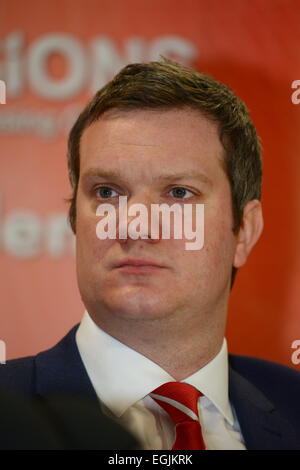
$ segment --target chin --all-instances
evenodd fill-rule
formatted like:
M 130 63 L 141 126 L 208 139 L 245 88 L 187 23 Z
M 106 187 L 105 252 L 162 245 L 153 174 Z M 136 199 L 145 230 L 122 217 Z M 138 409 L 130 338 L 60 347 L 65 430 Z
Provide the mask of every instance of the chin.
M 113 296 L 108 299 L 106 303 L 108 309 L 116 315 L 123 318 L 142 319 L 152 319 L 159 318 L 166 315 L 167 313 L 166 301 L 159 296 L 154 295 L 153 293 L 147 292 L 143 289 L 138 291 L 128 290 L 125 292 L 119 292 L 116 297 Z

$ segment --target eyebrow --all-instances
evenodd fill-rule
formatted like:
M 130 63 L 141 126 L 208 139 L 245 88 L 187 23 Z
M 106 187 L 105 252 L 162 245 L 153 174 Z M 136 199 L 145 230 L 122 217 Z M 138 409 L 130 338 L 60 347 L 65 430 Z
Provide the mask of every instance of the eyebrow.
M 183 173 L 176 173 L 172 174 L 162 175 L 157 179 L 159 179 L 171 182 L 175 182 L 179 180 L 185 179 L 195 179 L 199 180 L 204 183 L 207 184 L 211 185 L 212 183 L 210 179 L 205 175 L 203 173 L 195 172 L 187 172 Z
M 212 182 L 207 176 L 202 173 L 188 171 L 190 172 L 178 173 L 170 173 L 163 175 L 158 176 L 157 180 L 159 180 L 173 183 L 183 179 L 191 179 L 198 180 L 206 184 L 211 186 Z M 109 171 L 96 168 L 91 168 L 85 172 L 82 176 L 82 180 L 86 181 L 90 179 L 97 178 L 116 180 L 116 179 L 123 180 L 122 174 L 118 171 L 110 170 Z

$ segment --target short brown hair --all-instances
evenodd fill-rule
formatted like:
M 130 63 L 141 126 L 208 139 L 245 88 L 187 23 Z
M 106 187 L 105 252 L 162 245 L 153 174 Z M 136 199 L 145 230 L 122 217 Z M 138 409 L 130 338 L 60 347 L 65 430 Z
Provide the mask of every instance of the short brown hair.
M 107 111 L 111 109 L 127 110 L 138 109 L 159 109 L 163 110 L 189 107 L 197 110 L 211 119 L 218 123 L 220 139 L 224 148 L 224 167 L 231 186 L 233 217 L 234 222 L 233 231 L 237 233 L 242 222 L 244 206 L 249 200 L 261 198 L 262 167 L 261 156 L 261 149 L 258 136 L 245 105 L 227 86 L 204 74 L 165 59 L 160 62 L 139 63 L 127 65 L 108 83 L 96 93 L 94 97 L 81 113 L 70 132 L 68 146 L 68 160 L 69 176 L 73 191 L 69 213 L 69 220 L 74 234 L 76 221 L 76 199 L 80 168 L 80 157 L 79 152 L 81 135 L 85 129 Z

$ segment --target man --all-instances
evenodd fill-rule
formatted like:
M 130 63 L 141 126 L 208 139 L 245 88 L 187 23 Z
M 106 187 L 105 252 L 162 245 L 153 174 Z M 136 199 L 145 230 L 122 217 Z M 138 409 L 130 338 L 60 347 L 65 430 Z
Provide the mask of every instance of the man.
M 79 394 L 98 398 L 103 411 L 124 425 L 138 437 L 143 449 L 300 449 L 299 414 L 300 374 L 288 368 L 259 360 L 228 355 L 224 337 L 229 295 L 237 269 L 244 265 L 263 228 L 261 202 L 261 161 L 258 137 L 244 104 L 226 86 L 204 75 L 168 61 L 128 65 L 114 79 L 98 92 L 79 117 L 70 134 L 68 161 L 73 194 L 70 209 L 70 222 L 76 237 L 76 250 L 78 285 L 86 310 L 82 321 L 54 348 L 35 357 L 12 361 L 1 369 L 1 381 L 32 396 L 49 396 L 54 393 Z M 192 223 L 197 223 L 197 208 L 204 206 L 204 245 L 198 250 L 186 249 L 187 235 L 175 236 L 175 224 L 168 237 L 163 237 L 164 223 L 160 218 L 158 236 L 152 234 L 152 210 L 155 205 L 172 208 L 174 203 L 183 217 L 188 206 L 192 208 Z M 104 216 L 98 209 L 105 203 L 115 210 L 115 236 L 100 236 L 97 227 Z M 130 209 L 137 204 L 147 210 L 149 224 L 129 229 L 136 213 Z M 128 212 L 122 220 L 120 213 L 121 197 L 126 198 Z

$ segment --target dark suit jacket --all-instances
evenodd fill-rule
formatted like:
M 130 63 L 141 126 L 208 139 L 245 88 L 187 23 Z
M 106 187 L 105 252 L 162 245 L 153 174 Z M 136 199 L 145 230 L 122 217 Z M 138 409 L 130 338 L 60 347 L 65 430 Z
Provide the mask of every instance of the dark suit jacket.
M 250 450 L 300 450 L 300 373 L 293 369 L 264 360 L 241 356 L 229 355 L 229 388 L 230 400 L 235 410 L 245 442 L 246 448 Z M 78 326 L 75 326 L 56 346 L 35 356 L 11 360 L 0 366 L 0 387 L 6 387 L 31 397 L 39 396 L 45 398 L 58 394 L 90 397 L 93 401 L 98 399 L 82 362 L 75 340 L 75 334 Z

